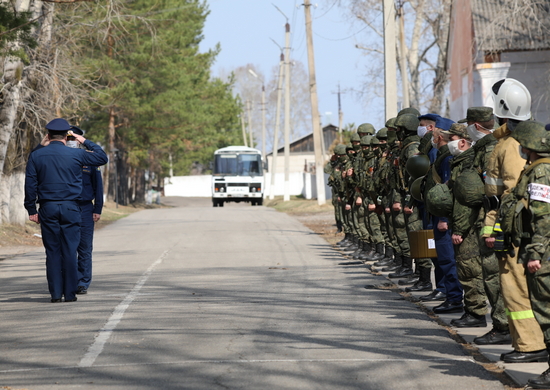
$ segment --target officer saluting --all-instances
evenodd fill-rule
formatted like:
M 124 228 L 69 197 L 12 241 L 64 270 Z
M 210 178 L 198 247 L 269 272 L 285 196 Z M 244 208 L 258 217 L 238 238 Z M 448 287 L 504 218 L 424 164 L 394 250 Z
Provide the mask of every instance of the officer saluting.
M 66 147 L 67 133 L 72 128 L 65 119 L 58 118 L 53 120 L 46 125 L 50 142 L 48 146 L 34 151 L 29 157 L 26 172 L 24 205 L 28 212 L 30 220 L 41 224 L 42 238 L 46 253 L 46 266 L 48 285 L 51 296 L 51 302 L 60 302 L 63 295 L 66 302 L 77 301 L 76 294 L 78 284 L 77 263 L 77 250 L 80 240 L 80 230 L 81 216 L 78 202 L 81 198 L 82 188 L 82 169 L 83 165 L 98 166 L 106 164 L 109 159 L 101 147 L 79 135 L 74 135 L 75 139 L 86 147 L 88 151 Z M 37 201 L 41 208 L 37 213 Z
M 86 294 L 92 279 L 92 255 L 93 245 L 94 223 L 99 221 L 103 206 L 103 183 L 100 169 L 96 166 L 90 166 L 86 165 L 82 167 L 82 191 L 79 203 L 82 218 L 80 243 L 77 250 L 78 258 L 78 276 L 79 280 L 78 285 L 77 294 Z M 76 135 L 84 136 L 84 131 L 76 126 L 71 126 L 72 138 Z M 79 144 L 76 140 L 68 140 L 67 146 L 77 148 Z

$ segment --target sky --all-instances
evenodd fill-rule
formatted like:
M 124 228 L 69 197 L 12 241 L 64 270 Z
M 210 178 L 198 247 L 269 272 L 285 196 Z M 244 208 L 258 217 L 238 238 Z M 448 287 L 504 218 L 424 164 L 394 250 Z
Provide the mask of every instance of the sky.
M 308 64 L 303 1 L 299 0 L 207 0 L 210 12 L 205 24 L 204 39 L 201 43 L 200 50 L 205 51 L 214 47 L 218 42 L 221 46 L 221 50 L 211 70 L 214 77 L 250 63 L 259 68 L 267 77 L 273 67 L 279 64 L 280 49 L 272 40 L 284 48 L 285 38 L 285 13 L 290 24 L 291 34 L 291 60 L 300 60 L 307 68 Z M 383 127 L 383 103 L 381 99 L 376 100 L 367 107 L 350 89 L 360 87 L 364 80 L 364 68 L 368 57 L 354 46 L 365 36 L 366 28 L 352 21 L 346 11 L 338 6 L 336 0 L 319 0 L 317 8 L 312 0 L 312 23 L 319 107 L 323 125 L 330 123 L 338 126 L 338 109 L 337 90 L 340 83 L 342 108 L 344 115 L 344 124 L 353 123 L 357 125 L 366 122 L 372 123 L 377 129 Z M 273 3 L 283 12 L 279 12 Z

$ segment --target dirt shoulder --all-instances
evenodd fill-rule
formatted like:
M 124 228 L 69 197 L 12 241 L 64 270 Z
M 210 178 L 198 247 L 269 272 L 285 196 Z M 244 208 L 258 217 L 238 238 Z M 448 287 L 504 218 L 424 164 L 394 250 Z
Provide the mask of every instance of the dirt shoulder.
M 0 260 L 11 257 L 16 255 L 33 251 L 43 246 L 41 236 L 40 226 L 28 220 L 24 226 L 7 224 L 0 225 Z M 154 208 L 167 207 L 162 205 L 144 205 L 116 206 L 115 202 L 106 202 L 103 209 L 101 219 L 96 225 L 96 229 L 100 229 L 110 224 L 135 212 L 148 208 Z

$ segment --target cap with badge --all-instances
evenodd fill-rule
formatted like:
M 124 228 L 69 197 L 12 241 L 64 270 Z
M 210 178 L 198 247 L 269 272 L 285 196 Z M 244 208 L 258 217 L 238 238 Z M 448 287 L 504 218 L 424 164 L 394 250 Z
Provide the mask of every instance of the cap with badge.
M 494 118 L 493 113 L 493 109 L 490 107 L 471 107 L 467 109 L 467 114 L 466 118 L 459 120 L 458 123 L 475 122 L 488 122 Z
M 61 118 L 56 118 L 48 123 L 45 127 L 48 131 L 59 132 L 65 132 L 71 130 L 71 126 L 65 119 Z
M 449 129 L 448 131 L 442 131 L 442 133 L 450 135 L 456 135 L 463 139 L 469 140 L 471 139 L 469 134 L 468 133 L 467 128 L 465 125 L 458 123 L 453 123 Z
M 71 126 L 71 129 L 72 133 L 78 135 L 83 136 L 85 132 L 83 130 L 76 126 Z

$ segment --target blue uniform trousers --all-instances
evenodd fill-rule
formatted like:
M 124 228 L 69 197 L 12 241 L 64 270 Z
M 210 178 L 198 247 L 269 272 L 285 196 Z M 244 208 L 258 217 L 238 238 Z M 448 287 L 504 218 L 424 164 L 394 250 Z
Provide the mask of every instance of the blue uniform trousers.
M 78 284 L 77 267 L 77 249 L 80 239 L 80 226 L 81 218 L 79 206 L 76 201 L 49 201 L 40 204 L 39 215 L 42 237 L 46 253 L 46 271 L 49 289 L 52 299 L 60 299 L 63 295 L 67 301 L 74 299 Z
M 456 261 L 454 255 L 454 247 L 452 241 L 452 232 L 449 230 L 442 232 L 436 228 L 440 218 L 433 217 L 434 236 L 437 255 L 437 259 L 436 263 L 443 275 L 443 283 L 445 287 L 445 292 L 447 296 L 447 301 L 454 302 L 462 301 L 463 295 L 463 289 L 458 279 L 456 267 Z
M 81 201 L 79 203 L 81 211 L 81 219 L 80 242 L 77 249 L 78 259 L 78 278 L 79 280 L 78 285 L 88 289 L 92 278 L 92 261 L 93 239 L 94 229 L 93 212 L 94 206 L 92 201 Z

